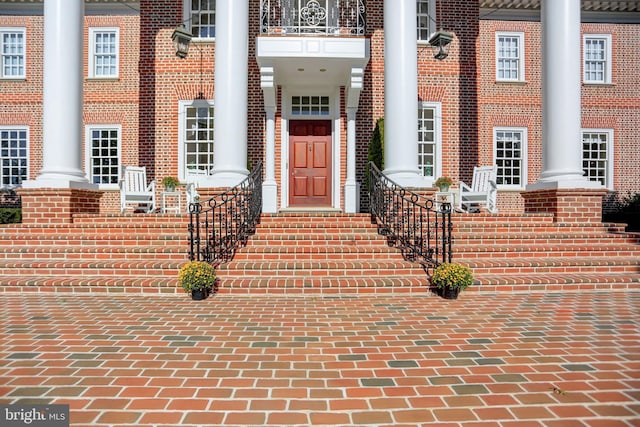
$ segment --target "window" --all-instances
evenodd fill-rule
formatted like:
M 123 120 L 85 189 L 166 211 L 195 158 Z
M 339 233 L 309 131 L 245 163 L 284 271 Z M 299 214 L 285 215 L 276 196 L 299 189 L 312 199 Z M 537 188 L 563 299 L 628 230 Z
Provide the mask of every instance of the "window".
M 584 83 L 589 84 L 606 84 L 611 83 L 611 35 L 584 35 L 584 48 L 583 55 L 584 61 L 583 65 L 584 73 Z
M 501 81 L 524 81 L 524 33 L 496 33 L 496 80 Z
M 119 28 L 91 28 L 90 33 L 89 73 L 89 77 L 96 78 L 118 78 L 119 56 Z
M 613 173 L 612 172 L 612 130 L 583 130 L 582 135 L 582 141 L 583 147 L 582 151 L 583 167 L 584 173 L 587 178 L 592 181 L 598 181 L 605 187 L 612 188 Z
M 212 102 L 198 100 L 197 104 L 192 101 L 181 101 L 180 106 L 180 110 L 182 119 L 179 125 L 180 129 L 180 179 L 186 179 L 186 169 L 210 172 L 213 166 L 214 144 L 214 108 Z
M 1 64 L 0 78 L 9 79 L 23 79 L 26 77 L 25 70 L 25 28 L 0 28 L 0 41 L 1 45 L 0 50 L 1 60 Z
M 291 114 L 294 116 L 306 115 L 317 116 L 328 116 L 330 113 L 329 100 L 329 96 L 292 96 Z
M 423 42 L 427 42 L 430 36 L 435 30 L 435 6 L 436 0 L 417 0 L 417 40 Z
M 494 129 L 494 156 L 497 167 L 497 185 L 503 187 L 523 188 L 527 183 L 526 147 L 527 137 L 526 129 L 514 129 L 504 128 L 504 129 Z
M 93 184 L 117 186 L 120 175 L 120 126 L 88 126 L 86 133 L 88 160 L 88 168 L 89 179 Z
M 5 127 L 0 129 L 0 187 L 9 187 L 20 186 L 22 182 L 28 179 L 28 129 L 24 127 Z
M 185 0 L 185 18 L 189 23 L 192 35 L 196 38 L 215 38 L 215 14 L 216 0 Z
M 440 131 L 441 127 L 441 123 L 440 104 L 420 103 L 418 111 L 418 163 L 421 174 L 426 177 L 431 178 L 436 178 L 440 173 L 440 161 L 439 156 L 441 135 Z

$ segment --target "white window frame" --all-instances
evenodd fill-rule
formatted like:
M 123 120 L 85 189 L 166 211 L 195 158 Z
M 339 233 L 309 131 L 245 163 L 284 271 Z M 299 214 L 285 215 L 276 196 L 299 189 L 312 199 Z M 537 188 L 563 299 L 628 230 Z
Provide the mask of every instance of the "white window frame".
M 614 187 L 613 185 L 614 167 L 614 133 L 613 129 L 585 128 L 581 130 L 581 143 L 584 143 L 584 135 L 588 133 L 593 134 L 603 134 L 607 136 L 606 164 L 605 181 L 603 187 L 613 191 Z M 583 147 L 581 150 L 581 156 L 582 162 L 587 161 L 584 156 L 585 152 Z M 596 180 L 591 180 L 595 182 Z
M 496 81 L 503 82 L 525 82 L 525 36 L 524 32 L 496 32 L 495 37 L 495 75 Z M 504 37 L 513 38 L 517 39 L 519 55 L 515 58 L 500 56 L 500 38 Z M 500 77 L 500 72 L 503 68 L 500 67 L 500 61 L 504 59 L 511 60 L 515 60 L 517 64 L 516 70 L 517 74 L 517 78 L 510 78 Z
M 89 29 L 89 40 L 88 77 L 96 79 L 119 79 L 120 48 L 120 29 L 117 27 L 93 27 Z M 115 33 L 115 74 L 101 75 L 96 74 L 96 56 L 107 56 L 102 54 L 98 54 L 96 50 L 96 36 L 99 34 L 109 34 L 111 33 Z
M 193 1 L 189 0 L 185 0 L 183 4 L 183 15 L 185 24 L 189 30 L 195 40 L 210 41 L 215 40 L 215 36 L 211 37 L 211 36 L 204 37 L 194 34 L 193 27 L 193 14 L 191 6 Z M 215 23 L 215 18 L 217 11 L 216 12 L 217 7 L 215 7 L 213 11 L 214 22 L 213 23 L 214 35 L 216 30 Z
M 416 0 L 417 12 L 417 40 L 419 44 L 427 44 L 430 37 L 435 31 L 437 19 L 436 14 L 436 0 Z M 419 3 L 424 2 L 428 3 L 427 8 L 427 14 L 420 14 L 418 4 Z M 420 19 L 418 18 L 426 16 L 427 20 L 427 25 L 426 29 L 421 26 L 420 25 Z M 422 38 L 421 34 L 426 30 L 426 38 Z
M 117 174 L 118 180 L 122 175 L 122 126 L 118 124 L 93 124 L 85 126 L 85 163 L 86 177 L 89 182 L 93 184 L 93 166 L 92 162 L 93 158 L 92 152 L 93 146 L 93 140 L 92 133 L 97 130 L 100 131 L 106 130 L 111 131 L 113 130 L 117 131 L 117 156 L 118 170 Z M 116 183 L 107 183 L 109 184 L 98 183 L 98 188 L 104 190 L 115 190 L 119 188 L 117 180 Z
M 28 181 L 30 174 L 30 130 L 29 126 L 15 125 L 0 125 L 0 131 L 25 131 L 26 133 L 26 173 L 26 178 Z M 16 185 L 12 184 L 5 186 L 0 178 L 0 189 L 1 188 L 12 188 L 16 186 L 20 188 L 21 184 Z M 1 168 L 3 167 L 1 162 L 3 158 L 0 150 L 0 177 L 3 177 Z M 22 158 L 20 155 L 18 158 Z
M 0 79 L 13 80 L 11 79 L 22 80 L 26 79 L 27 57 L 27 47 L 26 28 L 22 27 L 0 27 Z M 22 55 L 5 55 L 4 51 L 5 47 L 4 42 L 4 36 L 7 34 L 22 34 Z M 11 74 L 5 75 L 5 58 L 8 56 L 16 56 L 21 59 L 22 63 L 18 65 L 22 72 L 15 75 Z
M 609 34 L 584 34 L 583 37 L 583 84 L 612 84 L 612 36 Z M 601 60 L 604 64 L 603 75 L 603 80 L 589 80 L 587 74 L 587 42 L 590 40 L 599 40 L 604 42 L 604 59 Z
M 520 148 L 521 157 L 517 158 L 513 157 L 513 159 L 519 159 L 521 164 L 520 165 L 521 174 L 520 175 L 520 184 L 497 184 L 498 189 L 509 190 L 523 190 L 526 186 L 528 182 L 528 129 L 525 127 L 494 127 L 493 132 L 493 154 L 494 164 L 498 166 L 498 174 L 497 179 L 500 178 L 500 165 L 498 165 L 498 132 L 506 132 L 521 133 L 522 136 L 521 141 L 522 146 Z
M 420 171 L 420 175 L 426 178 L 435 180 L 442 175 L 442 104 L 438 102 L 430 102 L 422 101 L 418 103 L 418 110 L 431 109 L 434 111 L 434 143 L 433 141 L 434 149 L 433 155 L 434 157 L 434 163 L 432 167 L 432 176 L 428 175 L 424 175 L 423 165 L 420 164 L 420 159 L 418 159 L 418 164 Z M 418 140 L 418 147 L 421 144 L 420 139 L 420 122 L 417 124 Z M 418 114 L 419 120 L 420 121 L 420 114 Z M 418 150 L 417 157 L 420 153 Z
M 215 118 L 215 108 L 213 100 L 179 100 L 178 129 L 178 178 L 180 181 L 187 182 L 191 180 L 191 178 L 187 176 L 187 171 L 186 154 L 185 146 L 187 141 L 185 137 L 188 130 L 186 125 L 187 115 L 187 108 L 192 107 L 197 108 L 196 103 L 206 102 L 209 106 L 214 108 L 212 120 Z M 208 172 L 210 175 L 211 169 L 210 168 Z M 215 127 L 213 130 L 215 136 Z M 215 140 L 211 143 L 215 144 Z

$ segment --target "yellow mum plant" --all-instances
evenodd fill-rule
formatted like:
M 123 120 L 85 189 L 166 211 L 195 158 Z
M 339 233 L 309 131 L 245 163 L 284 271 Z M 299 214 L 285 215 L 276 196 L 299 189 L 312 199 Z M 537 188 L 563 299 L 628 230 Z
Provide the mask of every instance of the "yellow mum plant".
M 214 285 L 216 278 L 215 268 L 208 263 L 200 261 L 191 261 L 181 267 L 178 275 L 179 283 L 186 292 L 190 292 L 194 290 L 200 290 L 211 289 Z
M 469 267 L 455 263 L 443 263 L 436 268 L 431 278 L 432 283 L 438 288 L 456 288 L 463 290 L 473 284 L 473 275 Z

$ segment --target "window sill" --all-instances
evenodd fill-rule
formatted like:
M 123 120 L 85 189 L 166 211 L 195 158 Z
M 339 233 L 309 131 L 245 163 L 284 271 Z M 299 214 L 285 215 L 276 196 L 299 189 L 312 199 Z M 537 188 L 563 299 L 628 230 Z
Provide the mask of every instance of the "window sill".
M 528 84 L 528 82 L 524 80 L 497 80 L 496 79 L 495 84 L 500 85 L 507 85 L 524 86 Z
M 613 83 L 609 82 L 604 83 L 600 82 L 584 82 L 582 83 L 583 87 L 595 87 L 593 88 L 602 87 L 613 87 L 615 86 Z
M 86 78 L 87 81 L 96 82 L 115 82 L 120 81 L 120 80 L 119 76 L 113 77 L 91 77 L 91 76 Z

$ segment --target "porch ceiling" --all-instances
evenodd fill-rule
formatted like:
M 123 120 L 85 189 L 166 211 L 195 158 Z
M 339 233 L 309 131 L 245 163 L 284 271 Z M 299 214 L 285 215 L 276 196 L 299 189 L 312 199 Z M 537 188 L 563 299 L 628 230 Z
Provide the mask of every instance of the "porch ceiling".
M 343 38 L 335 37 L 276 37 L 262 36 L 257 38 L 256 56 L 259 67 L 272 67 L 274 80 L 276 85 L 334 86 L 349 86 L 353 68 L 365 68 L 369 58 L 369 39 L 358 37 Z

